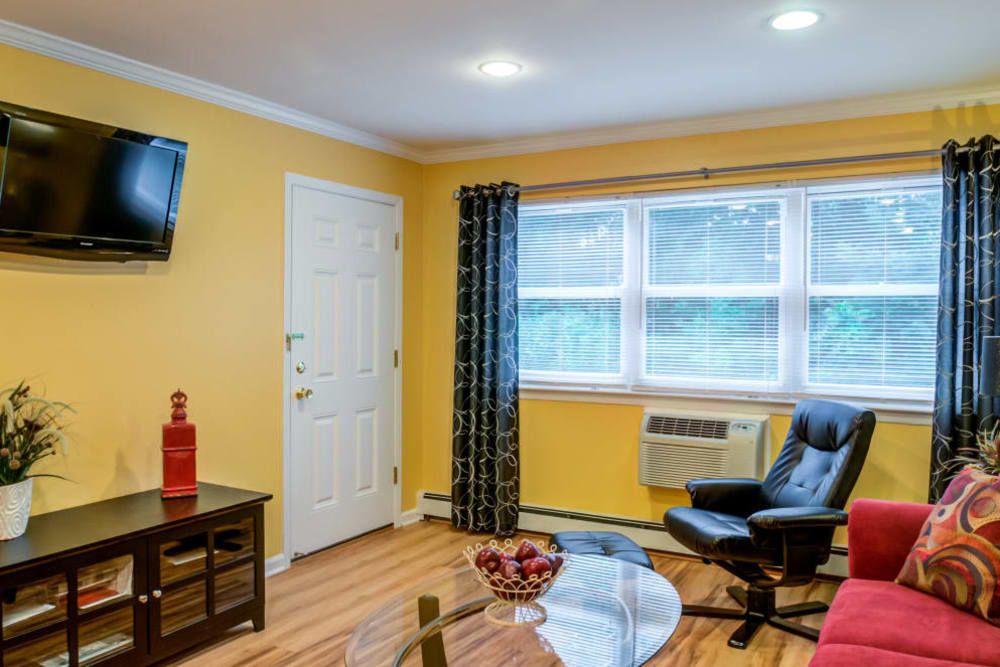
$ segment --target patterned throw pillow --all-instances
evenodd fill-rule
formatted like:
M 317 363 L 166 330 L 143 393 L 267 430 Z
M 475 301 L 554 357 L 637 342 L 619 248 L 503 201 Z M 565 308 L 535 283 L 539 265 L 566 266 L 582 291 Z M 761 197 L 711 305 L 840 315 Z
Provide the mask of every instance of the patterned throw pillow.
M 897 577 L 896 582 L 943 599 L 958 608 L 982 617 L 991 623 L 1000 626 L 1000 478 L 971 467 L 962 471 L 954 478 L 926 521 L 917 540 Z

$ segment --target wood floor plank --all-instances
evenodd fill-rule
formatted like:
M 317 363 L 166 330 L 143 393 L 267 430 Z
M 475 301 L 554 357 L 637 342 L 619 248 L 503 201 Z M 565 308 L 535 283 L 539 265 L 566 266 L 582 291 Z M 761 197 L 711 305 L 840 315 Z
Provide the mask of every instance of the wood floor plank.
M 388 528 L 297 561 L 289 570 L 267 579 L 266 630 L 256 634 L 248 624 L 232 630 L 217 640 L 180 656 L 171 663 L 188 667 L 268 666 L 291 667 L 343 665 L 344 651 L 352 630 L 370 613 L 395 594 L 465 564 L 461 552 L 465 545 L 485 541 L 489 537 L 470 535 L 439 521 L 425 521 L 396 530 Z M 807 663 L 815 650 L 815 643 L 768 626 L 762 628 L 747 651 L 732 649 L 725 643 L 739 621 L 683 617 L 672 639 L 647 665 L 753 667 L 799 667 Z M 686 603 L 736 607 L 725 591 L 725 586 L 741 582 L 717 567 L 708 566 L 696 559 L 651 553 L 656 571 L 672 582 Z M 816 582 L 808 586 L 778 592 L 779 606 L 811 600 L 831 601 L 837 585 L 829 582 Z M 819 628 L 823 615 L 802 618 L 805 623 Z

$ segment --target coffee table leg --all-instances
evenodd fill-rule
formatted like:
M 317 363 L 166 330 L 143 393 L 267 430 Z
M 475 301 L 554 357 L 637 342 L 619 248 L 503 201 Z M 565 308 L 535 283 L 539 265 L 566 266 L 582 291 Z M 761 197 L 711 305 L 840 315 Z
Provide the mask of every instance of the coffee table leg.
M 441 631 L 436 631 L 425 639 L 421 644 L 422 662 L 424 667 L 447 667 L 447 663 Z M 423 595 L 418 598 L 418 609 L 419 625 L 423 627 L 440 617 L 439 599 L 432 595 Z

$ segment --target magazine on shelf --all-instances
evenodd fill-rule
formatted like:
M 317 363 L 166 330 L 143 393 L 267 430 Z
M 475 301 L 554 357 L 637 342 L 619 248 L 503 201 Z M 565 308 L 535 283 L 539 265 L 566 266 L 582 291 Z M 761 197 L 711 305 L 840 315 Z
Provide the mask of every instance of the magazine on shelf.
M 56 604 L 45 602 L 41 602 L 33 604 L 14 605 L 3 610 L 3 628 L 19 623 L 35 616 L 44 614 L 56 608 Z
M 203 547 L 196 551 L 190 551 L 178 554 L 174 556 L 169 556 L 166 558 L 167 562 L 174 566 L 178 566 L 201 559 L 206 558 L 206 552 Z M 213 553 L 218 554 L 220 550 L 216 549 Z
M 130 595 L 130 590 L 119 591 L 105 588 L 95 590 L 81 591 L 78 597 L 78 603 L 79 609 L 84 610 L 126 597 Z
M 80 647 L 78 662 L 82 663 L 89 660 L 109 654 L 118 650 L 133 645 L 131 636 L 123 632 L 118 632 L 112 635 L 94 641 Z M 43 667 L 69 667 L 68 653 L 63 653 L 57 656 L 38 662 Z

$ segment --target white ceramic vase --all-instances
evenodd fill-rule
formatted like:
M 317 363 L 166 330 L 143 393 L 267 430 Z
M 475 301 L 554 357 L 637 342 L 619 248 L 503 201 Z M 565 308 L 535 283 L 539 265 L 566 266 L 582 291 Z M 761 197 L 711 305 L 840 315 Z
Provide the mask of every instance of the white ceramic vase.
M 8 540 L 20 537 L 26 530 L 30 512 L 33 484 L 33 478 L 29 478 L 13 484 L 0 486 L 0 540 Z

